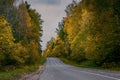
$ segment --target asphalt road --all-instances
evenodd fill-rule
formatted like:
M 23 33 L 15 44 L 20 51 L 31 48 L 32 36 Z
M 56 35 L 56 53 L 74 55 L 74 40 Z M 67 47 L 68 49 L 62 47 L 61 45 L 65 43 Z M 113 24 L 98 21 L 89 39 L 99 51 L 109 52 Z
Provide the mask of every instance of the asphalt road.
M 57 58 L 47 58 L 46 66 L 44 71 L 41 75 L 39 80 L 120 80 L 120 72 L 113 72 L 109 71 L 99 70 L 91 69 L 93 70 L 89 69 L 81 68 L 71 66 L 64 63 L 60 60 Z

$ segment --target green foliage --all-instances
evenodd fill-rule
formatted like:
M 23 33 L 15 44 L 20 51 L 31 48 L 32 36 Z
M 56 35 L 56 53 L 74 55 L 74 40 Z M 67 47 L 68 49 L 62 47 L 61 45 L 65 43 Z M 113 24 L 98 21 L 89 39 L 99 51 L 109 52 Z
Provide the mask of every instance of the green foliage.
M 59 35 L 60 39 L 64 41 L 67 36 L 67 34 L 64 30 L 64 21 L 60 22 L 59 21 L 58 27 L 60 28 L 56 29 L 57 34 Z

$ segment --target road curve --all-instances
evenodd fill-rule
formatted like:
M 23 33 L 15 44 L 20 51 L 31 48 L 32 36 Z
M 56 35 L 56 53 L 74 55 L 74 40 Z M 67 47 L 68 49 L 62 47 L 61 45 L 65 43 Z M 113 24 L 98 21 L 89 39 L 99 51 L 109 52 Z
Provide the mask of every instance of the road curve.
M 113 72 L 109 71 L 97 70 L 80 68 L 71 66 L 64 63 L 60 60 L 57 58 L 47 58 L 46 66 L 44 72 L 40 75 L 40 79 L 38 80 L 120 80 L 120 72 Z

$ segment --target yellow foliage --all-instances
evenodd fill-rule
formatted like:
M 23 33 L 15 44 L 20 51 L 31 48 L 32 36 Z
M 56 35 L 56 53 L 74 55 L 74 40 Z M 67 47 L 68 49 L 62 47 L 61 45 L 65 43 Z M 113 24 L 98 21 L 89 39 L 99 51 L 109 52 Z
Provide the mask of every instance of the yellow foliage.
M 17 43 L 14 49 L 14 50 L 11 55 L 11 58 L 16 60 L 18 63 L 19 64 L 24 64 L 26 60 L 29 56 L 27 53 L 28 52 L 26 48 L 19 43 Z
M 3 26 L 7 24 L 7 21 L 6 21 L 4 16 L 0 16 L 0 26 Z

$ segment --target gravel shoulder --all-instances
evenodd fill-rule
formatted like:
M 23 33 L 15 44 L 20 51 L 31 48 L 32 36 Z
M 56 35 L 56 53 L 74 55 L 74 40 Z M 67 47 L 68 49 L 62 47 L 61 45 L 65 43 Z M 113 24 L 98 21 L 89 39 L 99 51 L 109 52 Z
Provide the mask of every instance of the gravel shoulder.
M 37 71 L 30 74 L 26 75 L 19 79 L 20 80 L 39 80 L 40 76 L 44 70 L 45 64 L 41 66 L 40 66 L 38 70 Z

